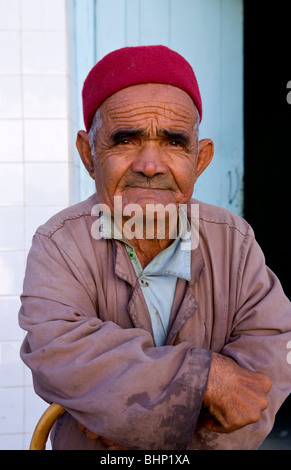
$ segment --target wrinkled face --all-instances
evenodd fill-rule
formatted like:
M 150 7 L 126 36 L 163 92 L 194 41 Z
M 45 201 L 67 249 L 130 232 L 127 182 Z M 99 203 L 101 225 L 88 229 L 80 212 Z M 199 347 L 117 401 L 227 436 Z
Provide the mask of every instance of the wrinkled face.
M 101 107 L 102 125 L 97 135 L 95 153 L 94 170 L 97 191 L 101 202 L 107 204 L 113 211 L 114 201 L 114 196 L 122 196 L 123 206 L 132 203 L 139 204 L 144 208 L 146 203 L 166 205 L 170 203 L 177 205 L 185 203 L 191 198 L 195 181 L 197 177 L 196 170 L 198 143 L 194 128 L 196 121 L 196 111 L 192 100 L 185 92 L 175 87 L 161 84 L 144 84 L 130 87 L 119 91 L 106 100 Z

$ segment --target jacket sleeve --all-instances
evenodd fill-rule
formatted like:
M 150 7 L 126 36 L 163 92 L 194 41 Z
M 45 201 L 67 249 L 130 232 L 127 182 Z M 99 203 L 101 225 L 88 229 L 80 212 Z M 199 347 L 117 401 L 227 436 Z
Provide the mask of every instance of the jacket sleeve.
M 257 423 L 245 427 L 229 434 L 214 434 L 200 428 L 201 443 L 205 443 L 210 440 L 216 449 L 257 449 L 272 429 L 276 413 L 283 402 L 291 392 L 291 365 L 287 358 L 291 337 L 291 304 L 283 292 L 280 282 L 274 274 L 265 264 L 264 256 L 254 237 L 253 231 L 250 227 L 243 244 L 240 257 L 232 272 L 237 271 L 236 288 L 234 292 L 233 308 L 234 312 L 229 338 L 221 353 L 232 358 L 247 369 L 267 374 L 272 382 L 272 391 L 268 394 L 269 408 L 263 412 L 261 420 Z
M 177 449 L 186 447 L 197 421 L 207 381 L 211 358 L 211 351 L 196 350 L 190 342 L 174 346 L 155 347 L 150 333 L 138 328 L 123 329 L 113 322 L 100 320 L 96 314 L 96 301 L 88 293 L 81 271 L 86 268 L 86 263 L 80 269 L 76 267 L 74 259 L 70 259 L 51 239 L 36 233 L 28 258 L 19 318 L 20 326 L 28 332 L 21 348 L 21 358 L 32 371 L 35 391 L 46 401 L 59 403 L 78 421 L 94 432 L 132 449 Z

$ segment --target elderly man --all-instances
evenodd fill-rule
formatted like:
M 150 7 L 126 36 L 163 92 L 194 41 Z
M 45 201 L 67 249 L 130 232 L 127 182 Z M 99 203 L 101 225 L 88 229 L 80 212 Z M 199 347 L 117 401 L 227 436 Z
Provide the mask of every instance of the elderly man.
M 28 259 L 19 323 L 28 332 L 21 350 L 22 359 L 32 370 L 35 390 L 44 400 L 61 404 L 67 411 L 57 424 L 53 434 L 53 449 L 257 449 L 271 429 L 276 412 L 291 390 L 291 367 L 287 361 L 287 344 L 290 339 L 291 308 L 276 277 L 265 265 L 263 254 L 256 243 L 252 230 L 244 220 L 228 211 L 191 199 L 195 182 L 211 161 L 214 146 L 210 139 L 198 140 L 198 126 L 202 116 L 202 105 L 197 82 L 191 66 L 178 54 L 163 46 L 142 46 L 114 51 L 101 60 L 89 73 L 83 88 L 84 121 L 87 131 L 78 132 L 77 145 L 81 158 L 91 177 L 95 179 L 97 192 L 86 201 L 62 211 L 37 230 Z M 147 207 L 151 204 L 158 209 L 151 219 L 152 237 L 146 237 Z M 190 245 L 185 235 L 197 222 L 197 205 L 199 209 L 199 237 L 194 229 Z M 165 234 L 160 238 L 157 226 L 160 214 L 165 214 Z M 125 230 L 136 207 L 141 209 L 130 229 Z M 173 208 L 177 216 L 174 220 L 162 208 Z M 97 220 L 99 230 L 93 230 Z

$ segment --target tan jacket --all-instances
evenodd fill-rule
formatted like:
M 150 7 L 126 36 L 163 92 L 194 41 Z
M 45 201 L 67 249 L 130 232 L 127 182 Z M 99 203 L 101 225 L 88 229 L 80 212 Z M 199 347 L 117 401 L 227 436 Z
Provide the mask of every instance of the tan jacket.
M 94 432 L 132 449 L 256 449 L 272 429 L 275 413 L 291 391 L 291 366 L 287 361 L 287 344 L 291 339 L 291 307 L 276 277 L 265 265 L 264 257 L 254 238 L 253 231 L 243 219 L 223 209 L 200 203 L 200 238 L 198 248 L 191 252 L 191 281 L 178 280 L 171 316 L 166 347 L 155 347 L 148 310 L 133 268 L 123 243 L 117 240 L 96 240 L 91 235 L 91 227 L 96 218 L 90 214 L 98 197 L 94 195 L 88 200 L 62 211 L 37 230 L 28 259 L 19 318 L 21 327 L 28 331 L 21 350 L 22 359 L 32 370 L 36 393 L 48 402 L 57 402 L 65 407 L 68 411 L 59 422 L 55 433 L 53 449 L 102 449 L 101 441 L 91 441 L 77 428 L 76 419 Z M 259 422 L 228 434 L 217 434 L 204 430 L 199 424 L 199 418 L 213 350 L 233 358 L 244 367 L 268 374 L 274 384 L 269 396 L 270 405 Z

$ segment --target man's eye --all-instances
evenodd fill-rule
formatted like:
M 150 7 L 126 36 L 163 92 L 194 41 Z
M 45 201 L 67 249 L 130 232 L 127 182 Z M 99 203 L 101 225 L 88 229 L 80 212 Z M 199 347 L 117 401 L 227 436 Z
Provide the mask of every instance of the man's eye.
M 176 147 L 179 146 L 181 146 L 181 142 L 180 142 L 176 140 L 172 140 L 174 141 L 170 141 L 169 144 Z
M 127 139 L 122 139 L 116 143 L 118 144 L 116 145 L 126 145 L 131 144 L 131 140 Z

